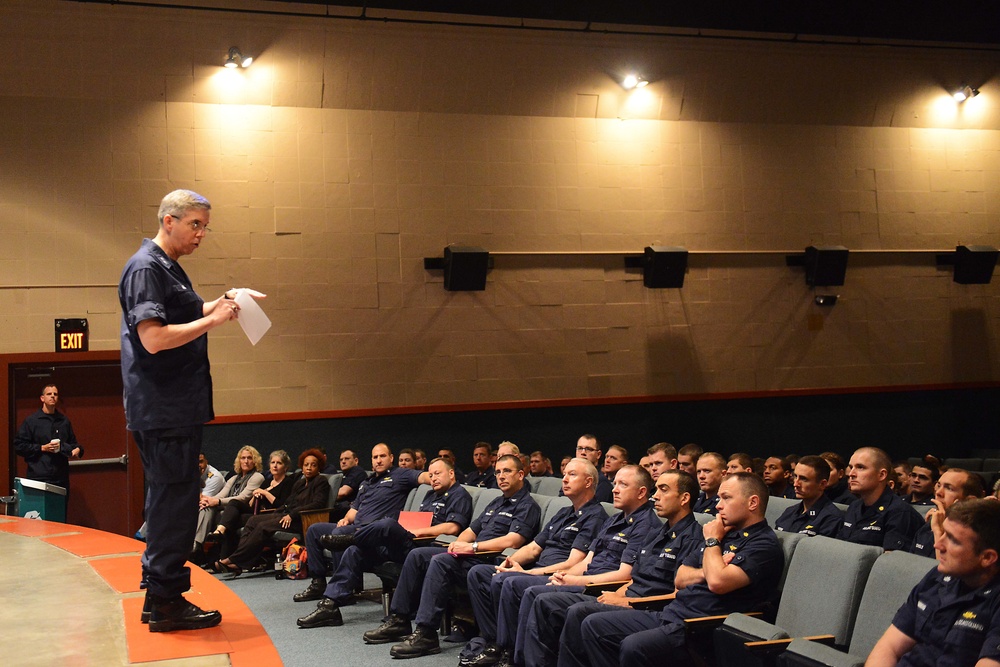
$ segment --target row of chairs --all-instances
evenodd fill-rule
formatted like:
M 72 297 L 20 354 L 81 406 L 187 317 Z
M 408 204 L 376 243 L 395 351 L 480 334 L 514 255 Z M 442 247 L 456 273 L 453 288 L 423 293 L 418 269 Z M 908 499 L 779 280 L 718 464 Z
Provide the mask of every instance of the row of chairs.
M 995 457 L 983 458 L 975 457 L 961 458 L 956 457 L 944 459 L 943 464 L 950 468 L 959 468 L 971 471 L 981 472 L 986 471 L 991 472 L 1000 470 L 1000 457 Z M 919 457 L 911 457 L 908 460 L 911 465 L 920 465 L 924 460 Z
M 898 551 L 884 553 L 881 548 L 850 543 L 830 538 L 787 535 L 782 540 L 794 542 L 791 558 L 786 562 L 786 572 L 774 624 L 743 614 L 730 614 L 713 635 L 715 662 L 722 667 L 734 666 L 767 667 L 780 664 L 801 666 L 860 667 L 912 589 L 937 564 L 934 559 Z

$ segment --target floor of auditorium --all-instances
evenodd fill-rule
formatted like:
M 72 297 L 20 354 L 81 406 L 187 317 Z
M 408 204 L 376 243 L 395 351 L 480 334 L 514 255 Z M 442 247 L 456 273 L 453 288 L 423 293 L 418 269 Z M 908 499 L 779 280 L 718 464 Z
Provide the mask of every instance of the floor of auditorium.
M 145 544 L 129 538 L 77 526 L 0 515 L 0 590 L 4 591 L 0 620 L 4 639 L 3 664 L 10 666 L 33 665 L 143 665 L 155 662 L 158 667 L 202 667 L 278 665 L 282 662 L 269 636 L 244 603 L 221 581 L 196 567 L 192 572 L 192 589 L 186 596 L 201 607 L 219 609 L 223 615 L 222 625 L 206 630 L 151 634 L 139 621 L 143 597 L 138 585 L 140 578 L 139 556 Z

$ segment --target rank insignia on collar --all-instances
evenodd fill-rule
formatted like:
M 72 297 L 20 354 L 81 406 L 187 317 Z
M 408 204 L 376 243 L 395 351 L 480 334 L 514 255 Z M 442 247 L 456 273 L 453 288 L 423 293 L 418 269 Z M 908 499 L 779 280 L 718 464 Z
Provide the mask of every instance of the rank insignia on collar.
M 743 532 L 743 536 L 745 537 L 749 537 L 749 533 L 747 532 Z
M 676 539 L 676 533 L 674 532 L 675 533 L 671 533 L 671 539 Z
M 884 511 L 884 506 L 879 506 L 878 509 L 880 511 Z

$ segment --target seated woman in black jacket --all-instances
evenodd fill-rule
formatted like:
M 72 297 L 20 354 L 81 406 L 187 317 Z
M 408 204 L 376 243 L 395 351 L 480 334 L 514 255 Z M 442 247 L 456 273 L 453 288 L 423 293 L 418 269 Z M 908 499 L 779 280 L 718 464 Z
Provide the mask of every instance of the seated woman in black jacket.
M 289 455 L 283 450 L 276 450 L 269 455 L 270 482 L 253 490 L 249 501 L 233 499 L 223 507 L 217 528 L 206 537 L 206 543 L 216 543 L 220 545 L 220 554 L 222 558 L 228 557 L 237 545 L 240 530 L 253 515 L 266 510 L 273 510 L 283 506 L 290 495 L 296 476 L 287 473 L 291 462 Z
M 264 547 L 278 530 L 301 531 L 300 512 L 307 510 L 324 508 L 328 506 L 330 488 L 327 479 L 319 474 L 326 464 L 326 455 L 319 450 L 314 448 L 307 450 L 300 455 L 299 462 L 302 472 L 293 485 L 286 503 L 274 511 L 255 515 L 247 521 L 246 529 L 235 551 L 227 558 L 223 558 L 214 564 L 213 569 L 218 573 L 230 572 L 238 576 L 246 568 L 251 567 L 259 557 Z

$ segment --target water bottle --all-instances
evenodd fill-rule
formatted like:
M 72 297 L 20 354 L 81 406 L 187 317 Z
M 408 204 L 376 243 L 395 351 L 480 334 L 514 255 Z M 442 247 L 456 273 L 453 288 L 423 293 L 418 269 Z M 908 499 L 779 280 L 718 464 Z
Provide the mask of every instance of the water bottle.
M 284 573 L 282 557 L 280 551 L 276 554 L 274 567 L 275 575 L 275 579 L 279 580 L 284 578 Z

